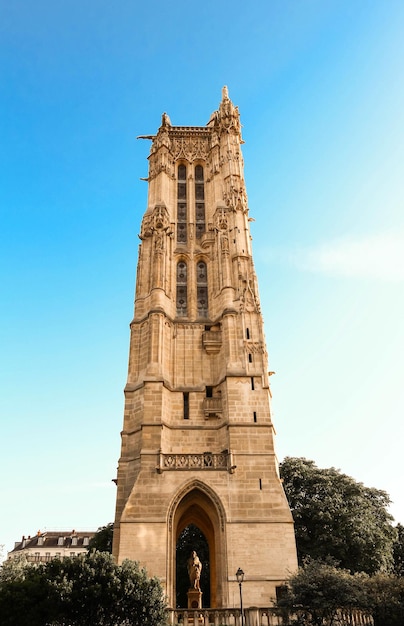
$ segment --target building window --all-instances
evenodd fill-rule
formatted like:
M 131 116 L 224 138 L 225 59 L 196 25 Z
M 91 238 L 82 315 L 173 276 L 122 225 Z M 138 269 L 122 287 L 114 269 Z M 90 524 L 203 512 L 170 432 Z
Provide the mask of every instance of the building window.
M 250 332 L 249 328 L 246 328 L 246 338 L 249 339 L 250 339 Z
M 83 540 L 83 546 L 88 546 L 89 544 L 89 537 L 84 537 Z
M 189 392 L 184 392 L 183 395 L 183 415 L 184 419 L 189 419 Z
M 208 300 L 207 277 L 207 265 L 202 261 L 197 262 L 197 312 L 199 317 L 208 317 Z
M 177 316 L 187 316 L 187 266 L 185 262 L 181 261 L 177 265 L 177 279 L 176 296 L 176 300 Z
M 77 546 L 77 537 L 75 536 L 71 538 L 73 539 L 72 540 L 71 545 L 73 546 Z
M 205 209 L 204 186 L 204 175 L 203 168 L 200 164 L 195 167 L 195 213 L 196 233 L 196 237 L 200 238 L 205 231 Z
M 187 243 L 187 193 L 186 170 L 185 165 L 179 165 L 178 168 L 177 193 L 177 243 Z
M 251 377 L 251 390 L 255 390 L 255 388 L 254 377 Z
M 257 421 L 257 414 L 255 410 L 253 413 L 253 417 L 255 424 Z
M 51 557 L 50 552 L 46 552 L 45 555 L 45 561 L 50 561 L 51 559 Z
M 63 546 L 64 544 L 64 537 L 60 536 L 59 538 L 58 536 L 58 544 L 56 545 L 60 546 Z
M 248 356 L 249 363 L 252 363 L 253 360 L 252 355 L 253 354 L 249 353 Z

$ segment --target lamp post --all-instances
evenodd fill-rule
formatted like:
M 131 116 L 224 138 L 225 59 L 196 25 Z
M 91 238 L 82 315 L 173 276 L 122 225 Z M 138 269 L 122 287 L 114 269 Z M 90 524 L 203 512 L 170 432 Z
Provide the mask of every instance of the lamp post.
M 241 622 L 241 626 L 244 626 L 244 616 L 243 612 L 242 593 L 242 585 L 244 578 L 244 573 L 242 569 L 240 568 L 239 567 L 236 573 L 236 578 L 239 585 L 240 598 L 240 602 Z

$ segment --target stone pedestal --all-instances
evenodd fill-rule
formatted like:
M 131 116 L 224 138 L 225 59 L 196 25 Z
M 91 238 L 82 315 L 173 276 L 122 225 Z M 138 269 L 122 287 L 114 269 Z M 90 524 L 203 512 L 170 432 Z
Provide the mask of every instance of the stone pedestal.
M 192 609 L 196 610 L 198 609 L 202 609 L 202 592 L 198 590 L 192 589 L 191 589 L 187 592 L 188 600 L 188 609 Z

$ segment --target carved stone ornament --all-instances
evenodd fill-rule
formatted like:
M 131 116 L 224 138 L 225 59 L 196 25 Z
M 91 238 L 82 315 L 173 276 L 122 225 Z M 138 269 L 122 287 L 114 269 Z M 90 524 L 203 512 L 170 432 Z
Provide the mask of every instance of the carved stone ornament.
M 223 231 L 227 231 L 229 227 L 228 218 L 228 209 L 223 207 L 221 207 L 216 210 L 214 218 L 215 220 L 215 224 L 217 229 Z
M 174 166 L 173 161 L 167 148 L 163 150 L 158 151 L 153 155 L 153 148 L 151 154 L 149 158 L 149 175 L 148 179 L 149 181 L 155 178 L 159 173 L 164 172 L 173 179 L 174 177 Z M 152 145 L 158 145 L 156 142 Z
M 251 353 L 260 354 L 266 354 L 266 349 L 263 343 L 259 342 L 245 341 L 245 347 L 247 351 L 247 352 Z
M 244 311 L 260 313 L 261 312 L 259 300 L 250 285 L 243 289 L 243 293 L 240 296 L 240 311 Z
M 172 141 L 172 150 L 171 150 L 174 160 L 185 159 L 190 162 L 194 161 L 196 159 L 201 159 L 205 160 L 207 158 L 208 150 L 208 136 L 191 136 L 189 137 L 173 138 Z
M 213 122 L 213 127 L 220 133 L 233 131 L 239 135 L 241 141 L 241 127 L 238 107 L 233 105 L 233 104 L 229 98 L 227 87 L 224 87 L 222 91 L 222 100 L 219 107 L 219 110 L 213 113 L 211 119 Z
M 241 211 L 246 214 L 248 213 L 247 200 L 246 192 L 244 186 L 240 181 L 239 185 L 231 184 L 228 189 L 223 192 L 223 199 L 228 207 L 234 209 L 232 210 Z
M 206 452 L 201 454 L 166 454 L 160 453 L 159 466 L 156 468 L 159 473 L 168 470 L 223 470 L 231 472 L 235 470 L 232 464 L 232 455 L 227 452 L 216 454 Z
M 160 236 L 164 234 L 169 235 L 173 233 L 169 219 L 169 214 L 165 205 L 156 205 L 152 213 L 147 213 L 145 214 L 142 222 L 140 238 L 143 239 L 151 236 L 157 232 Z

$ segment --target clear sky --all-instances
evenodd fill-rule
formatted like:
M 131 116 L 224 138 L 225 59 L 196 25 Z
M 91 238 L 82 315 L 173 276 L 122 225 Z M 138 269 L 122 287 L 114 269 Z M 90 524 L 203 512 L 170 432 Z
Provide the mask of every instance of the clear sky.
M 306 456 L 322 467 L 335 466 L 366 485 L 387 490 L 394 503 L 391 510 L 397 522 L 404 523 L 403 467 L 404 369 L 404 3 L 400 0 L 267 0 L 201 3 L 122 0 L 0 0 L 1 159 L 0 176 L 1 385 L 0 542 L 9 550 L 20 537 L 48 528 L 92 529 L 114 520 L 116 470 L 123 417 L 123 389 L 125 385 L 140 222 L 146 206 L 148 141 L 136 141 L 136 135 L 155 133 L 166 110 L 174 125 L 205 125 L 219 104 L 223 84 L 240 110 L 245 142 L 243 149 L 256 265 L 269 352 L 278 456 Z

